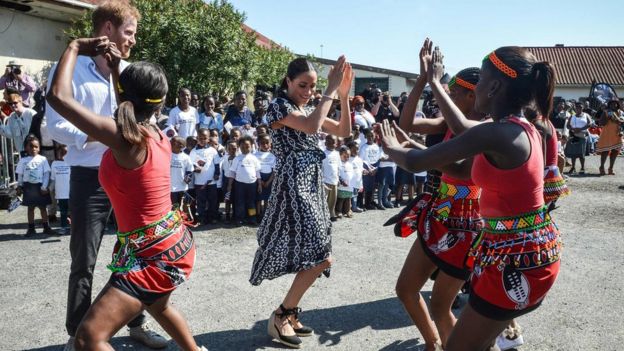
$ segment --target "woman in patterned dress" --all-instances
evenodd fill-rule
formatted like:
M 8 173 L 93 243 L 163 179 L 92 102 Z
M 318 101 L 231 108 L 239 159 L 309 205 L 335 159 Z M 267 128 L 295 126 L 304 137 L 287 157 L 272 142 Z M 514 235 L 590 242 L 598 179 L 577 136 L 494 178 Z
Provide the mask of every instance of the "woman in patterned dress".
M 287 74 L 281 85 L 282 94 L 270 104 L 267 114 L 274 151 L 277 160 L 274 179 L 266 211 L 257 234 L 259 247 L 255 255 L 250 280 L 251 284 L 258 285 L 265 279 L 273 279 L 288 273 L 296 273 L 292 286 L 277 309 L 272 313 L 268 323 L 268 333 L 283 344 L 298 349 L 302 342 L 299 336 L 313 335 L 312 329 L 303 326 L 298 317 L 301 310 L 298 305 L 303 295 L 321 273 L 328 276 L 331 263 L 331 227 L 324 186 L 322 180 L 321 162 L 324 157 L 323 151 L 319 149 L 317 134 L 320 130 L 343 138 L 351 134 L 351 121 L 348 97 L 353 76 L 350 65 L 342 55 L 329 73 L 327 88 L 319 104 L 313 111 L 306 106 L 316 87 L 317 75 L 311 63 L 303 58 L 294 59 L 289 65 Z M 341 117 L 339 122 L 326 117 L 337 93 L 341 103 Z

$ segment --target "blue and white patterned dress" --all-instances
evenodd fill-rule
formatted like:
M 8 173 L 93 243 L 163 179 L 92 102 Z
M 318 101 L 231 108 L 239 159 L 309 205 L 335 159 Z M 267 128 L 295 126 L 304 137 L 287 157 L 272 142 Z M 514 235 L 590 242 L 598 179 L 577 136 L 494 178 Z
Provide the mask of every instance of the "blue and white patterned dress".
M 258 285 L 265 279 L 273 279 L 288 273 L 294 273 L 311 268 L 321 263 L 331 255 L 331 225 L 326 195 L 322 178 L 321 162 L 325 156 L 323 151 L 318 147 L 318 137 L 285 126 L 278 129 L 269 129 L 272 138 L 273 152 L 277 159 L 274 178 L 266 211 L 257 233 L 259 247 L 255 254 L 250 281 L 254 285 Z M 269 125 L 279 121 L 294 111 L 299 111 L 308 117 L 312 109 L 301 109 L 286 98 L 277 98 L 269 106 L 267 114 Z M 329 277 L 329 268 L 323 274 Z

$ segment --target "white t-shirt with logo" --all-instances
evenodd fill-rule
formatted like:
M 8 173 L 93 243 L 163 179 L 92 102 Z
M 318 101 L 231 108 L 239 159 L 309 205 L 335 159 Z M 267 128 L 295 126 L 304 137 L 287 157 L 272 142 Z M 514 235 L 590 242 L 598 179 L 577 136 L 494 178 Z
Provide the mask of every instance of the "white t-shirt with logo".
M 251 153 L 243 154 L 236 156 L 229 167 L 228 172 L 228 176 L 236 179 L 236 181 L 248 184 L 255 183 L 259 179 L 261 166 L 260 162 L 256 156 Z
M 185 176 L 187 172 L 193 172 L 194 168 L 193 163 L 189 155 L 185 154 L 183 151 L 177 154 L 173 153 L 172 155 L 170 167 L 171 185 L 171 192 L 179 192 L 188 190 L 188 185 L 185 181 Z
M 256 151 L 255 155 L 258 159 L 259 160 L 261 165 L 261 169 L 260 172 L 264 174 L 272 173 L 276 163 L 276 157 L 269 151 L 265 152 L 261 151 Z
M 69 199 L 70 191 L 70 181 L 71 167 L 65 161 L 61 160 L 54 160 L 51 165 L 51 172 L 50 179 L 54 182 L 55 194 L 55 199 Z
M 353 177 L 351 178 L 350 185 L 352 188 L 359 189 L 363 187 L 363 163 L 362 159 L 358 156 L 357 155 L 353 157 L 350 157 L 349 161 L 352 163 L 353 169 Z
M 183 111 L 177 106 L 171 110 L 169 114 L 168 125 L 173 126 L 177 129 L 177 134 L 183 138 L 187 138 L 189 136 L 196 136 L 196 125 L 199 119 L 199 115 L 197 111 L 193 106 L 189 106 L 187 111 Z
M 339 179 L 339 165 L 341 162 L 339 152 L 335 150 L 331 151 L 325 149 L 325 159 L 323 159 L 322 163 L 323 179 L 324 183 L 332 185 L 338 185 Z
M 16 173 L 22 175 L 22 183 L 44 183 L 44 177 L 49 180 L 50 167 L 47 160 L 44 156 L 40 155 L 33 156 L 28 156 L 21 159 L 20 160 L 16 168 Z
M 351 186 L 351 182 L 354 175 L 353 165 L 351 161 L 348 160 L 344 162 L 341 161 L 339 167 L 339 177 L 346 185 L 340 182 L 339 182 L 338 186 L 338 190 L 353 192 L 353 187 Z
M 220 159 L 217 152 L 213 147 L 208 146 L 204 148 L 195 148 L 191 151 L 190 156 L 192 163 L 196 165 L 201 168 L 200 172 L 194 174 L 194 184 L 199 186 L 217 184 L 214 180 L 215 170 L 215 166 L 220 163 Z M 199 165 L 199 161 L 203 161 L 205 165 L 201 166 Z
M 360 146 L 360 151 L 359 155 L 364 162 L 373 165 L 378 162 L 381 156 L 381 150 L 379 146 L 375 143 L 371 144 L 364 143 L 364 144 Z

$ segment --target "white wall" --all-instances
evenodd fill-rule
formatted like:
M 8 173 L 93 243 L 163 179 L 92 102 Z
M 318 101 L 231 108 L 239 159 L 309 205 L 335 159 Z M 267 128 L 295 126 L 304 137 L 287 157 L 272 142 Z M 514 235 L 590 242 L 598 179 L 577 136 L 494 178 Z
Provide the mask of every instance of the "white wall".
M 409 93 L 412 88 L 414 84 L 407 79 L 403 77 L 374 72 L 358 69 L 354 69 L 354 76 L 358 78 L 389 78 L 389 91 L 392 96 L 399 96 L 401 92 L 405 92 Z M 329 71 L 331 66 L 322 64 L 321 69 L 317 72 L 320 77 L 327 78 Z M 353 81 L 352 89 L 350 95 L 355 95 L 354 88 L 355 84 Z
M 22 69 L 40 84 L 47 78 L 47 73 L 53 62 L 57 61 L 66 45 L 66 39 L 63 34 L 63 30 L 68 27 L 68 24 L 23 14 L 5 9 L 0 9 L 0 31 L 7 29 L 0 34 L 0 68 L 3 75 L 6 64 L 11 60 L 17 60 L 23 65 Z

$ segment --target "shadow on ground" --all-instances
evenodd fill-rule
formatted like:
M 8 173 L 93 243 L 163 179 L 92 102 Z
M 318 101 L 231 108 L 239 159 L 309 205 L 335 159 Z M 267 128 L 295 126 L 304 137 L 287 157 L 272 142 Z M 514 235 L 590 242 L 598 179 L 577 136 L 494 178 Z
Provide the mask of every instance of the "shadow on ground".
M 412 323 L 400 302 L 397 298 L 388 298 L 381 300 L 323 309 L 305 311 L 301 316 L 303 322 L 315 330 L 315 335 L 309 338 L 304 338 L 304 345 L 327 347 L 338 346 L 344 337 L 357 331 L 368 328 L 374 331 L 388 330 L 413 327 Z M 263 350 L 269 348 L 284 349 L 288 348 L 270 339 L 266 330 L 267 320 L 256 321 L 251 329 L 242 329 L 211 332 L 195 335 L 198 345 L 206 346 L 210 350 Z M 403 340 L 398 340 L 378 349 L 382 351 L 392 351 L 405 350 L 420 351 L 424 350 L 424 346 L 419 338 Z M 131 350 L 144 351 L 151 350 L 138 344 L 128 337 L 116 337 L 111 340 L 111 344 L 115 350 Z M 51 351 L 62 350 L 64 345 L 55 345 L 31 350 L 42 351 Z M 361 339 L 362 350 L 367 350 L 368 339 Z M 175 343 L 171 341 L 167 350 L 177 350 Z M 430 291 L 424 291 L 423 296 L 428 302 L 430 299 Z M 456 316 L 460 310 L 454 310 Z M 462 303 L 467 298 L 463 296 Z

